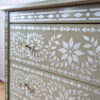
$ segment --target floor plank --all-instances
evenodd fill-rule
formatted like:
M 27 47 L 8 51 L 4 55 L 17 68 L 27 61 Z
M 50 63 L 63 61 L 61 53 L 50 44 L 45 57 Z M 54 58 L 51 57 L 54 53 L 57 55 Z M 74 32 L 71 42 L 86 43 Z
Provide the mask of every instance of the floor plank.
M 5 84 L 2 82 L 0 82 L 0 100 L 5 100 Z

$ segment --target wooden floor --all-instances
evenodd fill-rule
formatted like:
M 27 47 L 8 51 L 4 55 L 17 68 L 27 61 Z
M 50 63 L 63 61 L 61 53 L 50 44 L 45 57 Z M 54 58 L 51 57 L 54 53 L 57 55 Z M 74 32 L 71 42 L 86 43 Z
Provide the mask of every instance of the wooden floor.
M 2 82 L 0 82 L 0 100 L 5 100 L 5 84 Z

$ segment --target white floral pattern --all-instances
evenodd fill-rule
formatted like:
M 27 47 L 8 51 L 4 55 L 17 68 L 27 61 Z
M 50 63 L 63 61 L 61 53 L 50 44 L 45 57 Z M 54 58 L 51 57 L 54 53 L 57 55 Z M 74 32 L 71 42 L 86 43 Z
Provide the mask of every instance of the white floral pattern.
M 26 50 L 24 45 L 23 45 L 25 42 L 26 37 L 22 32 L 18 32 L 14 33 L 16 32 L 11 32 L 11 41 L 12 39 L 11 44 L 12 47 L 11 50 L 15 55 L 16 56 L 25 57 L 27 56 L 23 54 L 26 53 Z M 23 37 L 23 38 L 22 39 L 22 37 Z
M 45 53 L 46 53 L 46 49 L 42 47 L 44 47 L 44 40 L 43 42 L 44 38 L 42 37 L 43 36 L 35 33 L 27 33 L 27 35 L 25 35 L 25 34 L 20 32 L 16 32 L 16 33 L 13 32 L 11 33 L 12 37 L 12 43 L 11 41 L 13 48 L 12 46 L 13 50 L 12 48 L 13 53 L 17 56 L 25 57 L 29 57 L 29 59 L 31 59 L 35 61 L 43 61 L 45 56 L 46 56 Z M 26 47 L 27 44 L 28 47 Z
M 62 91 L 58 91 L 59 96 L 54 98 L 56 99 L 54 100 L 76 100 L 76 99 L 75 95 L 72 94 L 72 90 L 71 89 L 67 90 L 66 91 L 64 87 L 62 87 Z
M 11 40 L 12 38 L 11 45 L 11 51 L 12 59 L 22 63 L 29 64 L 30 66 L 53 72 L 62 75 L 67 76 L 71 78 L 73 78 L 99 86 L 100 84 L 100 78 L 98 77 L 100 70 L 99 66 L 100 64 L 100 43 L 98 35 L 99 31 L 99 27 L 94 27 L 97 34 L 94 34 L 94 29 L 89 26 L 80 25 L 82 26 L 79 26 L 81 27 L 72 25 L 70 26 L 63 25 L 63 27 L 58 25 L 57 26 L 55 25 L 48 26 L 44 25 L 45 26 L 39 25 L 41 26 L 35 25 L 18 25 L 18 28 L 15 24 L 15 26 L 12 26 L 11 35 Z M 32 50 L 34 49 L 25 48 L 24 46 L 25 44 L 30 46 L 30 48 L 35 48 L 37 51 Z M 27 30 L 29 29 L 29 33 L 27 33 L 27 31 L 24 33 L 23 31 Z M 79 35 L 78 40 L 76 35 L 74 35 L 74 33 Z M 20 44 L 22 43 L 24 48 L 22 50 L 22 45 L 19 45 L 20 42 Z M 50 34 L 48 34 L 45 32 L 49 32 L 50 30 Z M 17 31 L 15 33 L 15 30 L 19 30 Z M 77 29 L 77 31 L 74 30 Z M 34 31 L 34 32 L 32 31 L 33 29 Z M 87 32 L 88 34 L 85 33 Z M 82 31 L 82 35 L 81 33 Z
M 46 53 L 46 49 L 44 47 L 44 43 L 45 45 L 43 36 L 35 33 L 28 33 L 27 36 L 26 40 L 26 44 L 30 46 L 31 48 L 31 50 L 27 49 L 29 50 L 27 50 L 28 54 L 27 56 L 31 59 L 35 61 L 43 61 Z
M 48 100 L 91 100 L 95 98 L 97 95 L 97 98 L 99 97 L 100 93 L 100 89 L 99 89 L 95 87 L 90 85 L 90 86 L 86 84 L 82 84 L 81 82 L 77 82 L 72 80 L 66 79 L 62 77 L 54 75 L 55 74 L 46 73 L 46 72 L 34 69 L 25 67 L 24 65 L 20 65 L 16 63 L 12 63 L 11 66 L 11 75 L 10 79 L 11 95 L 12 96 L 16 95 L 21 97 L 22 99 L 24 98 L 28 98 L 30 100 Z M 30 88 L 30 89 L 34 89 L 34 91 L 28 91 L 30 90 L 23 87 L 20 87 L 20 83 L 27 83 Z M 24 96 L 24 97 L 21 96 L 25 95 Z M 16 80 L 15 78 L 16 76 Z M 23 79 L 24 77 L 24 81 Z
M 16 94 L 25 95 L 25 97 L 27 97 L 32 100 L 34 99 L 35 100 L 41 100 L 41 96 L 45 96 L 45 92 L 46 92 L 45 88 L 46 86 L 42 79 L 35 75 L 36 76 L 30 75 L 25 74 L 27 73 L 22 73 L 22 72 L 18 70 L 13 72 L 12 73 L 12 77 L 11 81 L 12 79 L 11 87 L 12 91 L 18 93 Z M 29 88 L 24 85 L 27 84 L 28 84 Z M 32 79 L 34 79 L 32 78 L 37 79 L 33 81 Z M 24 77 L 24 81 L 23 79 Z M 30 91 L 29 89 L 30 87 Z
M 68 64 L 68 65 L 72 64 L 73 61 L 77 63 L 79 63 L 79 58 L 78 57 L 83 55 L 84 54 L 80 49 L 80 47 L 81 43 L 76 43 L 73 41 L 73 37 L 72 39 L 71 37 L 68 43 L 64 41 L 62 41 L 63 47 L 65 48 L 60 48 L 59 51 L 63 54 L 61 58 L 61 60 L 66 60 Z
M 97 65 L 100 65 L 100 60 L 99 56 L 100 52 L 100 46 L 98 40 L 97 40 L 93 37 L 91 37 L 91 38 L 87 36 L 83 36 L 83 37 L 87 42 L 88 43 L 83 46 L 86 50 L 87 48 L 88 57 L 87 58 L 87 62 L 86 60 L 87 65 L 84 66 L 88 66 L 88 72 L 90 68 L 91 72 L 95 72 L 97 69 Z

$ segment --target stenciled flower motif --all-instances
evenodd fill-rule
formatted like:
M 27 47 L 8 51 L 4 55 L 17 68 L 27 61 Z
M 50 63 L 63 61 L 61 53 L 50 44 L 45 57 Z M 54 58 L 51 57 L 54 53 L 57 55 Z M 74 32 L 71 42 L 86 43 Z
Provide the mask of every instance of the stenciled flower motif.
M 21 32 L 11 32 L 11 41 L 12 39 L 11 44 L 12 48 L 11 49 L 12 52 L 10 52 L 17 56 L 21 57 L 25 57 L 24 53 L 25 51 L 25 47 L 24 46 L 25 42 L 25 38 L 26 38 L 24 34 Z
M 83 37 L 87 42 L 88 43 L 83 46 L 86 50 L 87 49 L 88 56 L 91 57 L 91 62 L 93 62 L 92 66 L 94 63 L 97 67 L 97 64 L 100 64 L 100 45 L 98 40 L 96 39 L 94 38 L 96 37 L 91 37 L 91 38 L 87 36 L 83 36 Z M 89 63 L 89 60 L 88 61 Z M 90 64 L 90 66 L 91 66 L 91 65 Z
M 60 48 L 59 51 L 63 54 L 61 58 L 61 60 L 66 60 L 69 65 L 74 61 L 74 62 L 79 63 L 79 58 L 78 57 L 83 55 L 84 53 L 80 50 L 79 50 L 81 43 L 75 43 L 72 38 L 73 37 L 71 37 L 68 43 L 64 41 L 62 41 L 62 43 L 64 47 L 65 48 Z
M 35 33 L 28 33 L 27 36 L 26 43 L 30 48 L 31 49 L 27 48 L 27 51 L 28 55 L 27 56 L 31 59 L 35 61 L 43 61 L 44 59 L 45 54 L 46 50 L 45 48 L 44 50 L 44 46 L 45 42 L 44 44 L 44 39 L 42 35 Z
M 55 100 L 75 100 L 76 98 L 73 94 L 71 89 L 66 90 L 63 86 L 62 89 L 62 90 L 58 92 L 59 96 L 55 97 Z
M 46 94 L 46 84 L 43 80 L 43 78 L 42 80 L 39 76 L 35 75 L 28 75 L 27 77 L 28 81 L 28 85 L 29 85 L 32 91 L 29 91 L 29 94 L 31 93 L 31 96 L 29 95 L 30 99 L 33 100 L 41 100 L 41 97 L 44 96 L 45 98 Z M 33 81 L 33 79 L 34 79 L 34 80 Z M 34 84 L 34 85 L 33 86 L 33 84 Z
M 46 85 L 44 81 L 39 77 L 35 75 L 31 75 L 25 74 L 26 73 L 19 70 L 17 70 L 17 71 L 13 69 L 12 72 L 12 77 L 11 81 L 12 81 L 11 85 L 11 89 L 16 93 L 20 93 L 22 95 L 23 94 L 29 98 L 31 100 L 41 100 L 42 95 L 43 96 L 46 96 L 45 92 L 46 94 L 46 88 L 45 90 Z M 36 80 L 33 80 L 34 79 Z

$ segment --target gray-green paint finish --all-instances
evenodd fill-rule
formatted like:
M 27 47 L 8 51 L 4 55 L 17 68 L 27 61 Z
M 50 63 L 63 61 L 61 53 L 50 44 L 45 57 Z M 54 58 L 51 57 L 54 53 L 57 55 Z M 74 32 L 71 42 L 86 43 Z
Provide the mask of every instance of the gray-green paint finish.
M 30 66 L 34 67 L 61 75 L 74 79 L 85 82 L 89 84 L 95 85 L 100 87 L 100 76 L 99 78 L 100 72 L 100 67 L 99 69 L 100 63 L 100 38 L 99 32 L 100 34 L 100 26 L 98 23 L 97 25 L 93 24 L 92 25 L 88 24 L 83 24 L 85 25 L 79 24 L 53 24 L 38 24 L 40 25 L 32 24 L 12 24 L 10 25 L 11 43 L 10 47 L 11 49 L 10 53 L 11 51 L 10 59 L 27 65 Z
M 7 52 L 6 59 L 7 63 L 6 64 L 6 79 L 7 77 L 6 83 L 7 81 L 6 90 L 6 100 L 19 100 L 26 99 L 31 100 L 30 95 L 35 98 L 39 99 L 40 100 L 43 98 L 43 100 L 44 100 L 44 98 L 53 100 L 56 99 L 61 99 L 59 100 L 68 99 L 73 99 L 73 100 L 78 98 L 80 100 L 84 99 L 89 100 L 93 99 L 98 100 L 99 100 L 100 96 L 100 89 L 99 87 L 100 85 L 98 80 L 95 80 L 90 82 L 86 80 L 86 77 L 83 77 L 83 79 L 75 81 L 73 81 L 77 79 L 76 78 L 71 76 L 72 75 L 76 75 L 74 74 L 69 73 L 69 76 L 61 75 L 63 74 L 58 74 L 56 71 L 57 70 L 53 68 L 56 66 L 52 66 L 52 68 L 56 72 L 52 71 L 49 70 L 52 70 L 46 67 L 48 66 L 44 67 L 41 63 L 41 69 L 37 67 L 40 64 L 32 61 L 30 63 L 29 59 L 28 62 L 26 57 L 24 61 L 23 58 L 22 53 L 20 53 L 21 58 L 17 57 L 20 55 L 17 55 L 16 59 L 14 55 L 11 55 L 11 59 L 7 58 L 9 57 L 9 53 L 8 50 L 9 48 L 7 44 L 6 46 Z M 70 37 L 74 30 L 75 31 L 74 34 L 78 33 L 79 35 L 79 38 L 84 33 L 85 35 L 83 43 L 85 43 L 91 38 L 91 41 L 93 42 L 95 47 L 98 48 L 99 43 L 100 45 L 99 36 L 100 31 L 99 27 L 99 23 L 98 25 L 92 24 L 85 24 L 83 25 L 82 23 L 82 26 L 86 26 L 89 28 L 82 28 L 82 30 L 76 27 L 77 28 L 72 28 L 69 30 L 68 26 L 67 28 L 64 28 L 62 26 L 58 32 L 59 33 L 55 33 L 58 29 L 57 27 L 52 27 L 52 31 L 50 31 L 50 34 L 54 34 L 54 33 L 58 34 L 61 33 L 65 34 L 64 30 L 65 31 L 71 31 L 69 35 Z M 69 46 L 69 43 L 73 44 L 74 41 L 74 45 L 77 44 L 77 48 L 78 48 L 80 44 L 79 42 L 82 39 L 74 39 L 78 35 L 73 35 L 72 34 L 73 37 L 66 40 L 67 44 L 63 41 L 64 42 L 60 42 L 67 45 L 68 44 Z M 30 55 L 30 52 L 33 53 L 33 51 L 37 52 L 38 49 L 35 50 L 34 47 L 32 51 L 32 49 L 30 45 L 26 45 L 26 43 L 22 43 L 21 46 L 22 46 L 21 51 L 25 50 L 24 54 L 26 53 L 25 46 L 28 50 L 27 54 L 28 52 Z M 35 32 L 33 30 L 41 30 L 41 28 L 37 27 L 33 28 L 35 27 L 26 27 L 26 23 L 25 26 L 21 31 L 24 33 L 24 37 L 28 31 L 33 32 Z M 21 91 L 18 90 L 18 94 L 20 92 L 22 93 L 18 95 L 16 92 L 14 96 L 12 93 L 13 91 L 14 93 L 14 88 L 11 86 L 15 86 L 16 81 L 18 85 L 19 83 L 18 87 L 21 86 Z M 37 83 L 39 82 L 35 82 L 38 80 L 44 80 L 40 82 L 45 82 L 45 83 L 47 87 L 46 87 L 49 91 L 44 92 L 47 90 L 43 88 L 43 83 L 42 85 L 38 85 L 34 84 L 34 82 Z M 83 46 L 86 48 L 81 50 L 81 56 L 83 56 L 82 54 L 84 50 L 90 48 L 90 45 L 85 45 L 86 46 Z M 40 32 L 43 33 L 42 31 L 44 31 L 48 33 L 49 28 L 47 26 L 46 28 L 42 27 L 43 30 Z M 20 25 L 23 23 L 20 23 L 18 27 L 12 27 L 14 28 L 13 31 L 18 30 L 20 31 Z M 37 97 L 37 94 L 35 93 L 46 93 L 46 97 L 45 94 L 41 95 L 43 97 Z M 9 44 L 8 38 L 10 39 L 8 35 L 9 32 L 7 31 L 7 36 L 6 40 Z M 94 75 L 93 74 L 90 76 L 94 77 L 98 77 L 99 75 L 100 74 Z M 11 65 L 9 60 L 12 60 L 18 62 L 16 63 L 12 62 Z M 62 52 L 61 48 L 60 50 L 59 48 L 60 53 L 58 55 L 60 54 L 65 52 L 64 48 L 63 49 L 64 51 Z M 89 57 L 88 59 L 90 63 L 92 59 Z M 59 43 L 56 40 L 55 44 L 58 45 Z M 76 24 L 75 26 L 79 25 L 81 28 L 81 24 Z M 51 41 L 57 36 L 55 35 L 51 40 Z M 58 38 L 62 37 L 60 36 L 62 35 L 57 35 Z M 93 21 L 92 23 L 97 23 L 97 21 Z M 97 67 L 96 68 L 99 72 L 99 67 Z M 91 70 L 94 74 L 95 70 Z M 15 78 L 17 78 L 20 80 L 16 80 L 15 82 Z M 83 31 L 82 34 L 79 34 L 81 32 L 79 31 Z M 31 56 L 26 54 L 25 57 L 29 56 Z M 59 73 L 61 73 L 64 71 L 59 71 Z M 99 53 L 97 56 L 100 58 Z M 8 26 L 6 26 L 7 30 L 8 30 Z M 30 65 L 34 63 L 36 64 L 34 65 Z M 90 74 L 92 73 L 88 72 L 86 73 Z M 28 84 L 27 86 L 28 82 L 30 82 L 29 86 Z M 35 89 L 38 92 L 34 92 Z M 16 25 L 18 24 L 14 24 L 11 26 Z M 28 25 L 32 26 L 31 25 L 33 26 L 34 24 Z M 51 26 L 53 25 L 49 24 L 47 24 Z M 99 51 L 100 49 L 97 49 L 97 51 Z M 87 52 L 87 53 L 91 54 L 92 53 Z M 84 57 L 80 59 L 83 60 Z M 75 69 L 78 71 L 79 71 L 77 68 Z M 48 82 L 47 81 L 47 80 L 51 82 L 50 83 Z M 40 88 L 38 88 L 38 86 L 42 87 Z M 42 89 L 43 92 L 40 92 L 41 90 Z M 83 66 L 84 69 L 84 63 L 82 66 Z M 25 79 L 23 82 L 23 78 Z M 10 80 L 10 84 L 8 83 Z M 50 87 L 48 87 L 48 83 L 49 85 Z M 52 85 L 53 86 L 55 87 L 52 88 Z M 22 10 L 21 8 L 18 9 Z M 49 36 L 46 37 L 50 38 Z M 10 45 L 12 49 L 12 47 L 10 44 L 9 47 Z M 66 74 L 67 73 L 62 73 L 64 74 Z M 30 80 L 31 78 L 31 81 L 27 81 Z M 64 26 L 61 24 L 60 24 L 60 25 Z M 51 32 L 54 31 L 56 31 L 55 32 Z M 91 36 L 92 36 L 93 36 L 92 39 Z M 52 44 L 50 43 L 49 43 L 50 45 Z M 65 46 L 63 45 L 62 45 L 63 47 Z M 60 65 L 63 66 L 63 65 L 64 64 Z M 95 69 L 95 67 L 92 68 Z M 37 70 L 35 69 L 36 67 L 37 69 Z M 36 76 L 35 77 L 35 78 L 32 77 Z M 87 79 L 89 79 L 88 76 Z M 68 82 L 67 83 L 67 84 L 64 83 Z M 32 88 L 30 87 L 31 85 L 32 87 Z M 39 25 L 42 26 L 44 25 Z M 37 34 L 36 37 L 38 36 Z M 55 54 L 54 52 L 53 55 Z M 64 59 L 63 57 L 62 60 Z M 70 60 L 70 62 L 69 65 L 71 62 Z M 22 64 L 27 64 L 25 65 Z M 8 71 L 10 70 L 11 72 Z M 8 93 L 9 90 L 10 92 Z M 75 96 L 72 95 L 74 94 Z M 95 29 L 96 27 L 96 31 Z M 10 63 L 10 67 L 9 65 Z M 39 79 L 38 77 L 39 75 Z M 40 78 L 41 75 L 41 79 Z M 77 91 L 77 95 L 76 93 Z M 70 94 L 71 92 L 71 96 Z M 53 93 L 53 97 L 52 95 Z M 81 95 L 81 99 L 80 97 Z
M 11 100 L 15 99 L 16 100 L 95 100 L 93 99 L 98 100 L 100 99 L 100 88 L 99 88 L 89 85 L 83 83 L 68 79 L 61 77 L 58 75 L 51 74 L 44 71 L 34 69 L 14 62 L 11 62 L 11 66 L 10 70 L 11 70 L 10 76 L 11 74 L 10 81 L 10 92 Z
M 23 11 L 11 12 L 10 15 L 10 23 L 100 23 L 100 4 L 90 4 L 92 5 L 75 6 L 65 7 L 53 8 L 39 9 L 35 10 Z

